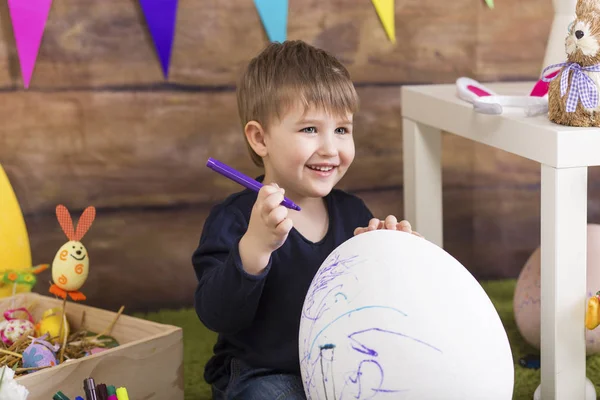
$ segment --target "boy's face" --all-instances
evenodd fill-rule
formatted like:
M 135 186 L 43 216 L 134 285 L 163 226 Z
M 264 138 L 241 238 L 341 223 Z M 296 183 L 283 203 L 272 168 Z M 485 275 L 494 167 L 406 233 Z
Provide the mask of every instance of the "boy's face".
M 265 182 L 275 182 L 286 190 L 286 196 L 293 197 L 297 200 L 309 197 L 325 197 L 344 175 L 354 158 L 355 150 L 352 132 L 352 114 L 348 113 L 342 116 L 334 116 L 323 110 L 311 108 L 306 111 L 299 105 L 290 109 L 280 121 L 276 121 L 269 126 L 264 138 L 266 147 L 267 155 L 263 158 L 265 166 Z

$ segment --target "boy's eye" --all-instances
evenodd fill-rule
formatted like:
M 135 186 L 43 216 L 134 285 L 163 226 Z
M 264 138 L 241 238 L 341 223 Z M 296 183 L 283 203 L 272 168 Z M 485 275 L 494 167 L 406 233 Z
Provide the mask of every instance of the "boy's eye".
M 343 127 L 340 127 L 335 130 L 336 135 L 337 134 L 345 134 L 349 133 L 349 131 L 348 129 Z
M 303 127 L 302 132 L 309 133 L 316 133 L 316 128 L 314 127 L 306 127 L 308 128 L 304 128 Z

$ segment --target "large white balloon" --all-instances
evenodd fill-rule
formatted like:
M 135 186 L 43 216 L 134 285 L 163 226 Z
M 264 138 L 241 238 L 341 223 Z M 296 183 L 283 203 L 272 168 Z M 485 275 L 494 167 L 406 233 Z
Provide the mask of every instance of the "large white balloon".
M 299 334 L 299 346 L 302 376 L 307 399 L 345 399 L 512 400 L 514 380 L 514 366 L 509 341 L 497 311 L 480 285 L 460 263 L 441 248 L 424 239 L 400 231 L 378 230 L 355 236 L 335 249 L 321 266 L 311 284 L 304 303 Z

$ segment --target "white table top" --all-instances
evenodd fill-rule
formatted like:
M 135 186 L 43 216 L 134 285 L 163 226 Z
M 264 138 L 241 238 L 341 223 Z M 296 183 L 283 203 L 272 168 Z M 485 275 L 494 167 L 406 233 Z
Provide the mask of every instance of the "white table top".
M 456 84 L 415 85 L 402 87 L 402 117 L 443 130 L 556 168 L 562 168 L 600 165 L 600 128 L 578 128 L 559 125 L 549 121 L 546 115 L 528 117 L 521 111 L 511 111 L 498 115 L 487 115 L 475 112 L 471 104 L 458 98 L 456 94 Z M 514 83 L 484 83 L 499 95 L 528 95 L 536 82 L 528 82 Z

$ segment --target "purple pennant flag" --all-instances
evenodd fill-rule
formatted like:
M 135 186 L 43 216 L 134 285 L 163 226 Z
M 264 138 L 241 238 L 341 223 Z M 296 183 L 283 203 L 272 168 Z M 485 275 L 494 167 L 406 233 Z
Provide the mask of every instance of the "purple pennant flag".
M 24 87 L 29 89 L 30 80 L 34 69 L 45 26 L 51 6 L 53 0 L 8 0 L 8 5 L 21 68 Z
M 164 76 L 168 78 L 170 60 L 175 28 L 178 0 L 140 0 L 140 4 L 143 10 L 147 24 L 155 45 L 161 64 Z

